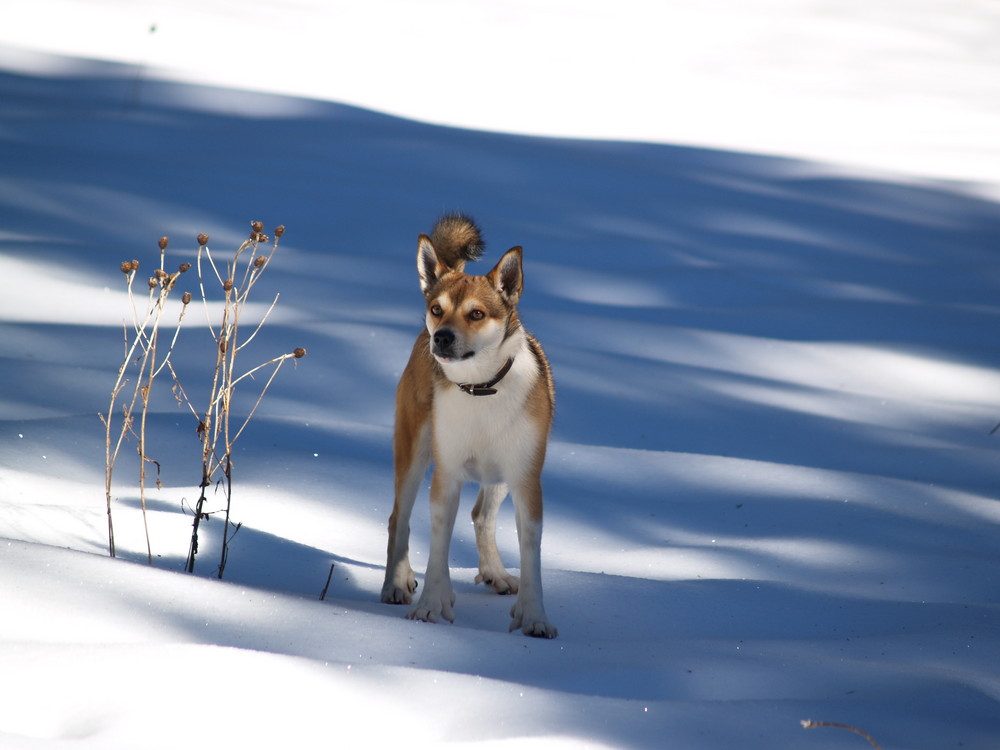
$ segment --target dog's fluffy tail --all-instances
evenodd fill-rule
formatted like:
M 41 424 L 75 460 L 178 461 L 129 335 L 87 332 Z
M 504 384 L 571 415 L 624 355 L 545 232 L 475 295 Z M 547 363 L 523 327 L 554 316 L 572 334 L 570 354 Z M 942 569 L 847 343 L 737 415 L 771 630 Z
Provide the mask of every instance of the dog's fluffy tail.
M 452 213 L 444 216 L 437 221 L 431 233 L 431 241 L 440 261 L 455 271 L 462 272 L 467 261 L 474 261 L 480 258 L 484 251 L 485 245 L 478 226 L 470 217 L 459 213 Z

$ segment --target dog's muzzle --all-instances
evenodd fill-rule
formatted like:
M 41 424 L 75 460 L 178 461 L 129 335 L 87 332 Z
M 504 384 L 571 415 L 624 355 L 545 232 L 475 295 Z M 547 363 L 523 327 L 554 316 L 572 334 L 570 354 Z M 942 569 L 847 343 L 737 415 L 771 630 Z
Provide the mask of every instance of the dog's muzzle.
M 451 329 L 443 328 L 434 332 L 432 336 L 432 353 L 437 357 L 444 360 L 454 360 L 467 359 L 473 356 L 475 352 L 471 351 L 460 354 L 456 351 L 456 346 L 457 338 L 455 334 Z

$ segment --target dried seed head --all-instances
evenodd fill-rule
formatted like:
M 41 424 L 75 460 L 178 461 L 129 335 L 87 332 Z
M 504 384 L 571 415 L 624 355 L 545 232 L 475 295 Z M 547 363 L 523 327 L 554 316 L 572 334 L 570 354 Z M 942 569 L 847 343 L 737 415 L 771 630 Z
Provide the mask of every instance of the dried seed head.
M 121 263 L 120 268 L 123 274 L 128 274 L 133 271 L 132 262 L 126 261 Z
M 204 233 L 200 233 L 197 237 L 197 241 L 200 247 L 206 245 L 209 240 L 209 236 Z
M 295 358 L 303 358 L 306 354 L 306 348 L 299 347 L 294 350 L 293 354 Z
M 133 259 L 130 264 L 133 271 L 135 271 L 139 269 L 139 262 L 137 259 Z
M 266 262 L 266 257 L 262 256 L 258 256 L 254 261 L 254 268 L 260 269 Z
M 158 245 L 161 250 L 165 250 L 169 242 L 168 237 L 165 236 L 160 238 Z
M 263 233 L 264 226 L 262 222 L 258 221 L 251 221 L 251 231 L 249 237 L 250 240 L 254 242 L 262 242 L 267 241 L 268 238 Z
M 185 262 L 185 263 L 180 264 L 179 268 L 178 269 L 180 273 L 184 273 L 188 271 L 191 267 L 190 263 Z
M 182 302 L 185 306 L 186 305 L 190 303 L 192 299 L 192 296 L 190 292 L 185 292 L 182 297 Z
M 161 269 L 154 269 L 154 276 L 158 279 L 162 279 L 168 276 L 166 272 Z
M 154 289 L 158 286 L 158 282 L 156 278 L 150 277 L 148 281 L 148 285 L 150 289 Z
M 274 229 L 274 233 L 275 237 L 280 238 L 284 233 L 285 229 L 284 225 L 280 225 Z
M 223 284 L 223 288 L 227 293 L 233 289 L 233 279 L 227 279 Z

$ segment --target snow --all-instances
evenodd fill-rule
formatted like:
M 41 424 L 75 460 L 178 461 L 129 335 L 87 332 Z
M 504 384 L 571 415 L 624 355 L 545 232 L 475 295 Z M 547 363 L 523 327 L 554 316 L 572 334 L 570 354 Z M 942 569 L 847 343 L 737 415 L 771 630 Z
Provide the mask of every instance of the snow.
M 864 739 L 838 728 L 801 729 L 803 718 L 855 725 L 888 749 L 996 748 L 1000 740 L 1000 583 L 997 424 L 1000 419 L 1000 349 L 993 335 L 1000 312 L 997 7 L 980 2 L 864 2 L 486 3 L 173 2 L 169 4 L 35 0 L 7 18 L 0 29 L 0 389 L 0 744 L 9 748 L 370 747 L 771 749 L 864 747 Z M 548 351 L 558 383 L 558 413 L 545 472 L 546 516 L 543 563 L 547 610 L 561 635 L 551 642 L 506 633 L 510 600 L 477 588 L 469 487 L 451 554 L 458 599 L 454 625 L 414 623 L 378 600 L 390 507 L 393 390 L 423 317 L 414 261 L 417 234 L 453 208 L 470 212 L 485 229 L 488 268 L 509 245 L 525 246 L 526 287 L 521 316 Z M 201 231 L 219 254 L 241 242 L 251 218 L 288 227 L 251 313 L 259 319 L 276 293 L 281 300 L 246 356 L 255 363 L 302 345 L 309 355 L 282 370 L 237 447 L 234 482 L 235 535 L 224 580 L 216 580 L 221 521 L 205 523 L 196 576 L 182 573 L 201 463 L 192 417 L 161 387 L 148 425 L 164 487 L 147 493 L 153 565 L 146 561 L 133 442 L 116 468 L 114 518 L 120 559 L 107 558 L 103 426 L 129 308 L 120 262 L 156 263 L 158 237 L 170 235 L 169 262 L 191 261 Z M 201 316 L 182 329 L 176 362 L 188 390 L 200 390 L 210 341 Z M 412 551 L 421 574 L 430 525 L 422 502 L 415 513 Z M 510 504 L 500 514 L 500 552 L 517 562 Z
M 994 45 L 1000 10 L 991 2 L 932 0 L 838 0 L 754 0 L 574 2 L 559 0 L 488 2 L 382 0 L 378 5 L 310 0 L 277 3 L 186 0 L 148 2 L 44 0 L 5 18 L 0 41 L 32 50 L 115 60 L 143 68 L 143 75 L 336 101 L 442 124 L 497 131 L 708 146 L 798 156 L 906 173 L 993 182 L 1000 159 L 995 133 L 1000 129 L 1000 58 Z M 65 63 L 48 58 L 32 61 L 31 68 L 65 72 Z M 284 100 L 280 106 L 297 113 L 303 104 Z

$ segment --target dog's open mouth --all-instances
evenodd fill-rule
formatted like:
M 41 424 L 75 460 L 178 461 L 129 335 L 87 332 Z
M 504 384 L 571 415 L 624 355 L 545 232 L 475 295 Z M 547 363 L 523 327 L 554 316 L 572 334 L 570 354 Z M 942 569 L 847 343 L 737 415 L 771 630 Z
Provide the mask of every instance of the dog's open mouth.
M 457 356 L 453 353 L 444 353 L 434 352 L 434 355 L 440 364 L 445 364 L 468 360 L 475 355 L 475 351 L 469 351 L 461 355 Z

